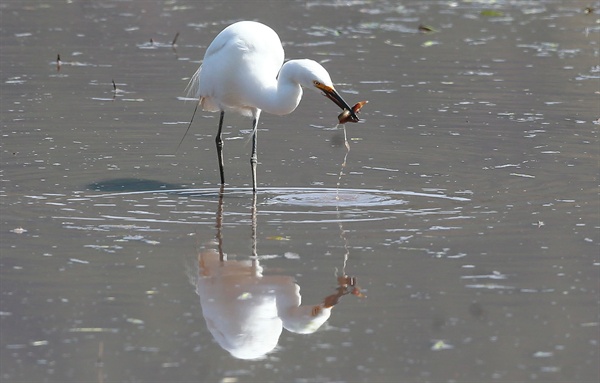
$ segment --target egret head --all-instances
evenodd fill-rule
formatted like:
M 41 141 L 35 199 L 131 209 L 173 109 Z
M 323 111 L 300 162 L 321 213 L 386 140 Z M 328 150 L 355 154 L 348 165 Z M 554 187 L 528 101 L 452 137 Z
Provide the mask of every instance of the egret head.
M 348 110 L 350 114 L 349 119 L 353 122 L 358 122 L 359 119 L 353 110 L 334 88 L 332 81 L 326 69 L 320 64 L 315 61 L 307 59 L 303 59 L 301 60 L 292 60 L 299 66 L 294 71 L 296 75 L 296 80 L 301 86 L 321 93 L 332 101 L 343 110 Z

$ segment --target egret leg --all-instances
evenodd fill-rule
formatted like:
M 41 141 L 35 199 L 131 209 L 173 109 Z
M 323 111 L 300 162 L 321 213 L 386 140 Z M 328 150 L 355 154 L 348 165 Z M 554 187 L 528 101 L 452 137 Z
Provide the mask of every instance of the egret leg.
M 224 174 L 223 149 L 222 128 L 224 116 L 224 111 L 221 111 L 220 116 L 218 131 L 215 139 L 218 157 L 219 167 L 222 188 L 225 184 L 224 178 Z
M 252 177 L 253 193 L 256 193 L 257 187 L 256 177 L 257 157 L 257 128 L 259 119 L 260 111 L 258 111 L 255 115 L 253 122 L 252 145 L 252 154 L 250 159 L 252 171 Z

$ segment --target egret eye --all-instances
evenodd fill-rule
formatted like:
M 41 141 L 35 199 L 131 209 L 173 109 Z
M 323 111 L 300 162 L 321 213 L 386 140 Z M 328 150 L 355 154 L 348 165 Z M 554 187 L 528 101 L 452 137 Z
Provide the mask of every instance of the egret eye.
M 321 307 L 317 305 L 318 306 L 313 306 L 311 312 L 311 316 L 315 317 L 316 316 L 322 311 Z

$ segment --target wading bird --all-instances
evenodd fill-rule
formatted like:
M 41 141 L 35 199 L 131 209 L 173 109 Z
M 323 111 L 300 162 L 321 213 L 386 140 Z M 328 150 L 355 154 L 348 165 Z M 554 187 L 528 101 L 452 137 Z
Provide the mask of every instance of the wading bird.
M 302 87 L 320 92 L 346 112 L 346 121 L 359 122 L 355 112 L 343 99 L 335 89 L 327 71 L 316 61 L 305 59 L 290 60 L 284 63 L 284 51 L 278 35 L 273 29 L 261 23 L 250 21 L 241 21 L 227 27 L 217 35 L 207 49 L 202 64 L 190 80 L 189 93 L 199 98 L 199 104 L 205 111 L 220 111 L 220 116 L 216 139 L 221 185 L 225 185 L 224 174 L 222 128 L 225 111 L 234 111 L 243 115 L 252 117 L 252 148 L 251 161 L 253 193 L 256 193 L 257 139 L 257 127 L 261 111 L 277 115 L 286 115 L 295 110 L 302 98 Z

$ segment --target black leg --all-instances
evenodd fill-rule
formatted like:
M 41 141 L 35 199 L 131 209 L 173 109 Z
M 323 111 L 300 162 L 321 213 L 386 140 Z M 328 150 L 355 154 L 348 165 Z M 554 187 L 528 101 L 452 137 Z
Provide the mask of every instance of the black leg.
M 257 129 L 259 118 L 260 111 L 256 115 L 253 121 L 252 145 L 252 154 L 250 159 L 252 171 L 252 177 L 253 193 L 256 193 L 257 187 L 256 177 L 257 157 Z
M 224 172 L 223 151 L 222 128 L 224 116 L 224 111 L 221 111 L 220 116 L 218 131 L 215 139 L 218 157 L 219 167 L 222 188 L 225 184 L 224 177 Z

